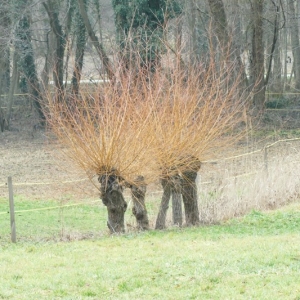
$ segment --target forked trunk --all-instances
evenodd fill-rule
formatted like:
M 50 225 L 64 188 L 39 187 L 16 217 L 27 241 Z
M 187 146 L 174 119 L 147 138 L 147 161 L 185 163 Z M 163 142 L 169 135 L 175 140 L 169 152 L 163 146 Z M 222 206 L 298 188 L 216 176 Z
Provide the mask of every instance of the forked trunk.
M 101 196 L 103 204 L 107 207 L 108 214 L 108 218 L 107 225 L 111 233 L 121 233 L 125 232 L 124 216 L 127 208 L 127 204 L 123 196 L 123 189 L 120 183 L 120 178 L 115 175 L 103 175 L 98 178 L 101 185 Z
M 144 181 L 144 177 L 139 175 L 135 182 L 135 184 L 131 185 L 131 193 L 133 201 L 133 207 L 132 211 L 136 219 L 137 223 L 137 228 L 140 230 L 148 230 L 149 228 L 149 223 L 145 201 L 146 185 Z

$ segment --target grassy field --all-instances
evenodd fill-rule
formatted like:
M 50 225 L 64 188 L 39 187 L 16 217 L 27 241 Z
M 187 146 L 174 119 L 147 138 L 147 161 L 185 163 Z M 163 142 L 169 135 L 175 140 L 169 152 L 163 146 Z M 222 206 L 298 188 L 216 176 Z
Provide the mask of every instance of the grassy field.
M 174 228 L 164 231 L 151 231 L 142 233 L 130 232 L 121 236 L 107 236 L 105 210 L 101 204 L 72 206 L 58 210 L 46 210 L 58 204 L 54 202 L 35 202 L 18 199 L 19 205 L 16 210 L 27 210 L 39 207 L 44 210 L 17 213 L 18 244 L 9 243 L 9 214 L 0 214 L 0 299 L 300 299 L 300 204 L 294 204 L 279 210 L 265 213 L 254 211 L 242 218 L 234 219 L 218 225 L 195 228 L 178 229 Z M 6 204 L 3 198 L 0 202 L 0 212 L 6 211 Z

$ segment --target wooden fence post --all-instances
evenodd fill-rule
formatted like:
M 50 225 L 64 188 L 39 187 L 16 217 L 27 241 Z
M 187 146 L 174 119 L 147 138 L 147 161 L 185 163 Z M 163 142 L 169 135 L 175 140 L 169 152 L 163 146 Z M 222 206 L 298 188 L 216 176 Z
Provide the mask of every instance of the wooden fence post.
M 14 201 L 13 193 L 12 178 L 13 177 L 9 176 L 8 179 L 9 198 L 10 216 L 11 234 L 11 241 L 14 243 L 16 243 L 16 229 L 15 218 Z
M 267 176 L 268 174 L 268 147 L 265 147 L 264 150 L 264 166 L 266 174 Z

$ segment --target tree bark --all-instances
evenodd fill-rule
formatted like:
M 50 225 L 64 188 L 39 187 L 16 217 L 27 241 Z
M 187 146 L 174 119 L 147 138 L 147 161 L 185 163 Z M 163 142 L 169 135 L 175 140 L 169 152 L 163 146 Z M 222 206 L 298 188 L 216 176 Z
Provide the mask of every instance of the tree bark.
M 240 81 L 240 85 L 241 93 L 243 93 L 247 85 L 247 78 L 245 70 L 240 54 L 240 50 L 236 44 L 235 45 L 234 37 L 230 36 L 226 14 L 223 1 L 221 0 L 208 0 L 210 10 L 213 20 L 213 26 L 217 38 L 221 47 L 221 51 L 225 59 L 231 65 L 235 60 L 237 63 L 235 69 L 235 75 L 234 73 L 235 78 L 232 79 L 234 83 L 236 79 Z
M 295 82 L 295 87 L 296 89 L 300 89 L 300 49 L 299 34 L 298 21 L 296 15 L 295 4 L 294 6 L 295 1 L 293 0 L 288 0 L 289 7 L 289 11 L 291 18 L 290 17 L 291 31 L 291 38 L 292 50 L 294 61 Z
M 201 166 L 201 162 L 196 158 L 192 157 L 193 160 L 189 163 L 189 168 L 183 172 L 182 177 L 182 194 L 185 212 L 185 221 L 186 226 L 194 226 L 200 223 L 197 194 L 197 188 L 196 181 L 197 173 Z
M 252 7 L 252 62 L 250 66 L 251 70 L 251 74 L 254 94 L 253 99 L 253 103 L 257 110 L 260 114 L 264 111 L 265 97 L 265 84 L 264 77 L 265 73 L 264 62 L 264 54 L 263 31 L 263 16 L 264 0 L 254 0 Z
M 102 44 L 99 41 L 93 29 L 89 20 L 87 12 L 83 0 L 78 0 L 78 3 L 81 16 L 85 25 L 86 29 L 91 41 L 97 52 L 101 61 L 102 61 L 105 70 L 109 79 L 112 80 L 114 76 L 113 69 L 108 56 L 107 55 L 104 49 Z
M 13 57 L 13 62 L 12 75 L 9 92 L 8 95 L 8 100 L 6 116 L 6 124 L 8 130 L 9 128 L 12 111 L 12 108 L 13 104 L 15 87 L 16 87 L 18 79 L 18 66 L 17 64 L 18 60 L 18 56 L 16 51 L 15 50 Z
M 178 226 L 182 226 L 183 221 L 182 212 L 182 199 L 181 195 L 182 191 L 182 180 L 181 176 L 177 175 L 172 177 L 172 188 L 171 186 L 172 193 L 172 206 L 173 220 L 173 224 Z
M 137 223 L 137 228 L 140 230 L 148 230 L 149 228 L 149 223 L 145 201 L 146 185 L 144 181 L 144 177 L 142 176 L 138 176 L 138 177 L 133 185 L 131 185 L 131 192 L 133 203 L 133 207 L 132 211 L 136 219 Z
M 125 232 L 124 216 L 127 208 L 127 204 L 124 198 L 123 193 L 123 189 L 120 183 L 120 178 L 115 175 L 103 175 L 98 178 L 101 185 L 100 189 L 101 193 L 102 202 L 107 208 L 108 214 L 108 218 L 107 225 L 111 233 L 121 233 Z
M 24 15 L 21 20 L 20 20 L 16 31 L 17 39 L 15 43 L 16 50 L 17 50 L 19 55 L 19 59 L 20 71 L 22 71 L 27 81 L 28 89 L 30 94 L 33 99 L 33 103 L 39 115 L 42 125 L 45 121 L 45 116 L 42 109 L 41 101 L 42 97 L 41 96 L 39 83 L 38 79 L 33 50 L 31 38 L 30 18 L 28 15 Z M 24 4 L 25 5 L 27 4 L 27 0 L 26 0 Z
M 77 11 L 75 16 L 76 20 L 76 30 L 75 28 L 76 36 L 76 44 L 75 61 L 75 65 L 71 82 L 71 90 L 73 94 L 78 95 L 81 76 L 83 65 L 84 54 L 86 41 L 86 28 L 84 24 L 83 20 L 79 12 L 80 11 Z
M 43 5 L 49 17 L 50 23 L 51 28 L 56 38 L 56 45 L 54 61 L 54 69 L 53 76 L 55 85 L 57 89 L 57 100 L 62 101 L 64 90 L 63 80 L 64 62 L 64 55 L 66 43 L 65 36 L 62 29 L 62 25 L 60 23 L 57 10 L 55 9 L 55 5 L 52 0 L 48 0 L 47 3 L 43 2 Z
M 166 217 L 167 211 L 169 207 L 169 203 L 171 195 L 171 185 L 169 179 L 162 179 L 161 182 L 163 189 L 163 193 L 159 211 L 156 222 L 155 229 L 164 229 L 166 226 L 165 221 L 166 223 Z

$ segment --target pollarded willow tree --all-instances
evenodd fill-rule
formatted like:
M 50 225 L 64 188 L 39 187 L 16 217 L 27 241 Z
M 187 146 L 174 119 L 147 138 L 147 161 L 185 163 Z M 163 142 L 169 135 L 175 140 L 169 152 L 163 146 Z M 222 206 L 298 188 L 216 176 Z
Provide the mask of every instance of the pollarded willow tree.
M 108 226 L 111 233 L 125 231 L 124 216 L 127 207 L 122 188 L 131 187 L 134 201 L 136 201 L 135 210 L 139 229 L 147 229 L 149 225 L 144 203 L 146 183 L 160 180 L 164 189 L 160 211 L 155 228 L 164 228 L 166 210 L 171 192 L 174 188 L 174 182 L 179 182 L 177 193 L 182 195 L 185 211 L 185 220 L 187 225 L 197 225 L 199 221 L 195 180 L 202 160 L 214 157 L 216 152 L 226 147 L 239 135 L 236 126 L 241 120 L 243 107 L 246 97 L 241 97 L 238 89 L 239 81 L 232 81 L 232 72 L 236 70 L 234 63 L 230 68 L 227 62 L 217 66 L 212 58 L 209 63 L 198 64 L 188 70 L 181 68 L 181 64 L 171 54 L 165 57 L 167 67 L 154 67 L 128 69 L 127 73 L 116 71 L 117 79 L 100 86 L 98 90 L 92 94 L 87 91 L 64 102 L 49 102 L 48 122 L 61 143 L 66 146 L 69 157 L 91 177 L 98 176 L 102 201 L 108 212 Z M 124 67 L 119 65 L 121 71 Z

